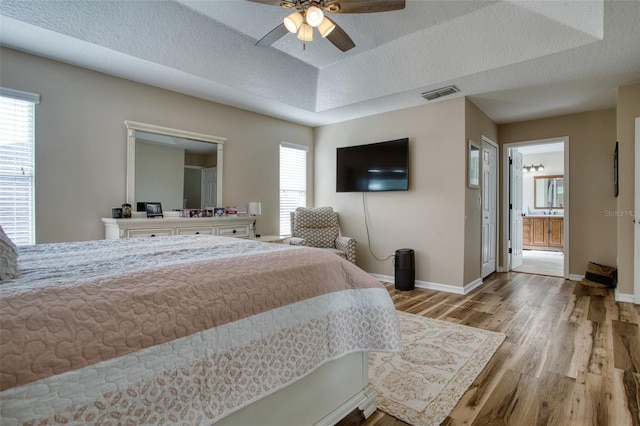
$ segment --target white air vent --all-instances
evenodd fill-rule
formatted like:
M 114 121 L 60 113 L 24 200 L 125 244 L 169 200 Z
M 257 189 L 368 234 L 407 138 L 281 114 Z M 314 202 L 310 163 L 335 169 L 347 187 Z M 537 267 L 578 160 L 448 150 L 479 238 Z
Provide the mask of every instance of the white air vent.
M 454 94 L 459 92 L 459 89 L 454 86 L 449 86 L 423 93 L 422 92 L 422 96 L 429 101 L 435 100 L 435 99 Z

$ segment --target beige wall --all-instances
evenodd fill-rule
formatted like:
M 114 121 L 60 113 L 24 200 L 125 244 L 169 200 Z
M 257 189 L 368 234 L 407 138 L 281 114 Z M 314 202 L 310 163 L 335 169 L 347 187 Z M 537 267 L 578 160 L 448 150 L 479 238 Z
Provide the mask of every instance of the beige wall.
M 315 129 L 315 206 L 332 206 L 338 211 L 343 234 L 357 238 L 357 264 L 370 273 L 394 276 L 394 270 L 391 260 L 377 262 L 368 251 L 363 209 L 363 193 L 336 193 L 335 184 L 336 148 L 410 137 L 410 191 L 366 193 L 372 251 L 379 258 L 385 258 L 401 248 L 413 248 L 416 256 L 416 280 L 458 286 L 464 285 L 465 228 L 466 144 L 464 127 L 465 99 L 455 99 L 321 127 Z
M 480 189 L 470 188 L 465 184 L 465 233 L 464 256 L 464 283 L 469 284 L 481 277 L 482 257 L 482 218 L 481 193 Z M 467 141 L 470 139 L 482 146 L 483 136 L 497 143 L 497 125 L 490 120 L 482 111 L 473 104 L 470 100 L 465 99 L 465 134 Z M 482 166 L 482 157 L 479 164 Z M 468 160 L 468 156 L 464 157 Z
M 508 124 L 499 126 L 499 144 L 569 136 L 569 170 L 564 174 L 569 176 L 569 252 L 569 274 L 584 275 L 588 260 L 616 266 L 617 241 L 616 218 L 607 213 L 616 210 L 616 201 L 613 190 L 613 156 L 616 138 L 616 111 L 611 109 Z
M 640 184 L 635 181 L 635 167 L 634 162 L 635 154 L 635 118 L 640 116 L 640 84 L 620 87 L 618 91 L 617 120 L 617 139 L 619 143 L 619 195 L 616 201 L 618 246 L 618 277 L 619 281 L 618 288 L 620 293 L 629 294 L 634 294 L 633 278 L 634 274 L 634 255 L 640 257 L 640 253 L 634 253 L 634 229 L 633 216 L 635 197 L 635 185 Z M 639 295 L 635 295 L 635 303 L 639 303 Z
M 245 205 L 250 201 L 261 201 L 263 214 L 259 219 L 259 228 L 263 234 L 278 232 L 279 143 L 283 141 L 309 146 L 313 146 L 313 132 L 310 128 L 200 99 L 110 76 L 8 49 L 2 48 L 0 52 L 0 84 L 4 87 L 41 94 L 41 102 L 36 108 L 36 238 L 38 243 L 104 238 L 104 230 L 99 218 L 111 216 L 111 207 L 121 205 L 125 200 L 126 148 L 125 119 L 229 138 L 224 150 L 224 205 Z M 313 182 L 313 150 L 309 150 L 308 182 Z M 310 190 L 309 200 L 314 196 Z

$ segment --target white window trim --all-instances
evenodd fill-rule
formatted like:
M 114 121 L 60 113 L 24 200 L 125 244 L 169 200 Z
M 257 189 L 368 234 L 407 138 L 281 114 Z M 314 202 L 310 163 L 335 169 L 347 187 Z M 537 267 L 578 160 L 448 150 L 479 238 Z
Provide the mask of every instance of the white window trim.
M 22 167 L 27 167 L 29 171 L 30 177 L 29 187 L 30 191 L 29 198 L 29 212 L 22 207 L 20 217 L 25 219 L 16 223 L 17 217 L 10 221 L 11 227 L 5 224 L 6 230 L 10 237 L 16 240 L 16 244 L 31 244 L 35 243 L 35 112 L 35 105 L 40 104 L 40 95 L 8 88 L 0 87 L 0 97 L 30 104 L 31 116 L 32 121 L 29 122 L 30 129 L 28 131 L 29 141 L 32 145 L 29 149 L 30 153 L 29 164 L 24 163 Z M 8 168 L 6 177 L 15 176 Z M 16 198 L 9 198 L 8 202 L 15 202 Z M 17 223 L 23 223 L 17 228 L 13 227 Z M 15 210 L 9 208 L 8 213 Z M 16 194 L 21 193 L 27 193 L 18 191 Z M 12 187 L 16 190 L 14 185 L 6 188 Z M 19 234 L 12 234 L 15 232 L 19 232 Z M 17 163 L 7 163 L 10 165 Z M 22 173 L 25 174 L 24 168 Z M 23 234 L 22 230 L 26 231 Z

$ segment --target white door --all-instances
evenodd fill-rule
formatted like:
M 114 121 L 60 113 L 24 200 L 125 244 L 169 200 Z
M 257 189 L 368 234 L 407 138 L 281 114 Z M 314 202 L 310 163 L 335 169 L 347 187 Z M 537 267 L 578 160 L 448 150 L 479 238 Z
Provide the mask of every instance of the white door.
M 217 167 L 208 168 L 202 169 L 201 186 L 201 208 L 204 209 L 210 207 L 222 207 L 216 205 L 217 199 Z
M 522 250 L 523 241 L 522 234 L 523 229 L 522 212 L 523 164 L 523 155 L 516 149 L 512 149 L 510 156 L 510 195 L 510 235 L 510 269 L 514 269 L 522 265 L 523 261 Z
M 497 232 L 497 155 L 498 149 L 496 145 L 483 140 L 482 153 L 482 172 L 483 176 L 482 183 L 482 277 L 484 278 L 496 270 Z
M 640 304 L 640 118 L 636 118 L 635 121 L 635 213 L 634 217 L 635 223 L 635 229 L 634 270 L 634 292 L 635 304 Z

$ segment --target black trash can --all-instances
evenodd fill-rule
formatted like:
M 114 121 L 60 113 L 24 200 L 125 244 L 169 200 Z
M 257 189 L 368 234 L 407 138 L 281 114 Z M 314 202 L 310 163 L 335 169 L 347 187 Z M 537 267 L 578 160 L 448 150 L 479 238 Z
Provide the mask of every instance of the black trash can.
M 395 253 L 395 257 L 394 261 L 395 265 L 395 287 L 397 290 L 408 291 L 415 289 L 415 255 L 413 249 L 398 249 Z

